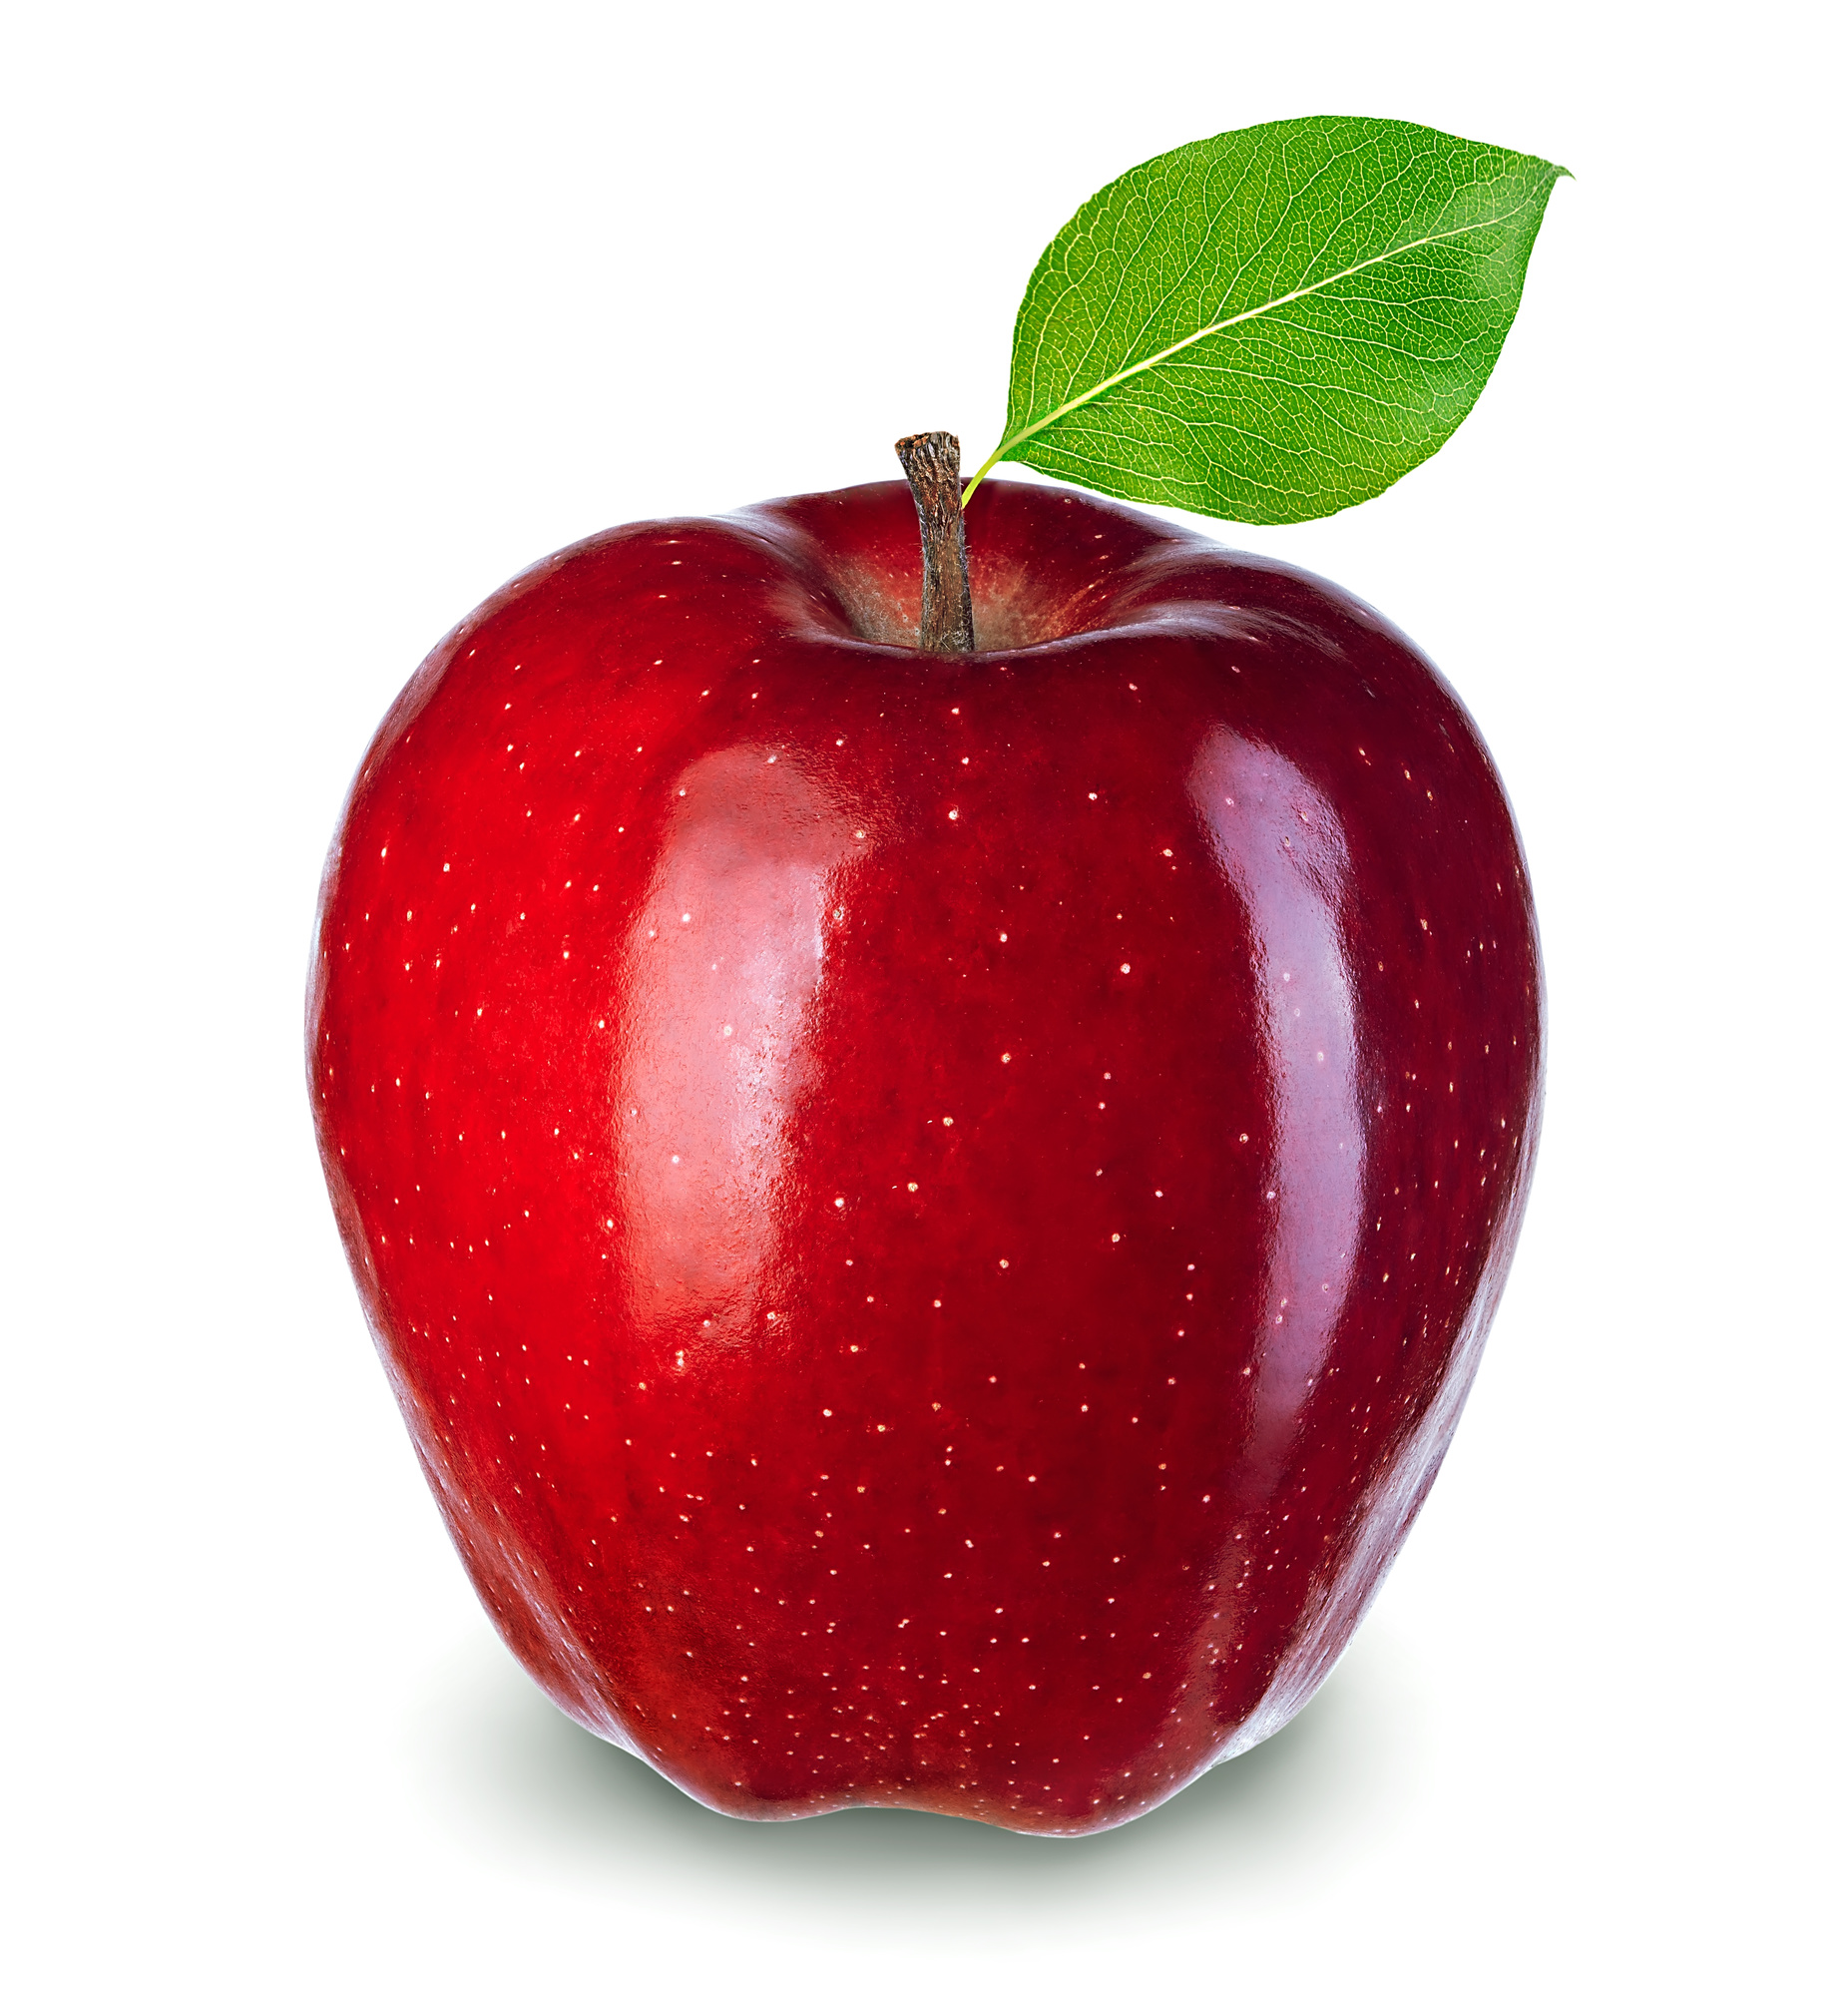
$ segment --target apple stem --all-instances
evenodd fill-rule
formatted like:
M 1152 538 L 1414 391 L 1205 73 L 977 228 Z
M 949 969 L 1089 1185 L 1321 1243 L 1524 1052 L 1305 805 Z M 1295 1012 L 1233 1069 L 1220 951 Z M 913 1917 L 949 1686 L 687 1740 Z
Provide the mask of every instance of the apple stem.
M 948 431 L 929 431 L 901 438 L 894 447 L 910 484 L 919 519 L 923 561 L 919 648 L 948 655 L 972 653 L 975 648 L 966 543 L 961 504 L 960 441 Z

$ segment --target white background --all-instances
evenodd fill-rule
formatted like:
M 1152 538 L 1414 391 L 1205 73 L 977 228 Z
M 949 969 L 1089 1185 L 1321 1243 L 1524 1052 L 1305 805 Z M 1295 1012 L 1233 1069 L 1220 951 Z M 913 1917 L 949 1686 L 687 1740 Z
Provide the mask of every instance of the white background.
M 1841 67 L 1818 7 L 1348 5 L 469 6 L 46 6 L 18 16 L 4 55 L 5 630 L 5 1747 L 0 1968 L 20 1988 L 567 1985 L 1463 1987 L 1823 1985 L 1839 1857 L 1842 1031 L 1839 148 L 1825 149 Z M 1566 162 L 1501 367 L 1457 439 L 1381 500 L 1327 523 L 1227 536 L 1335 577 L 1411 631 L 1454 680 L 1500 758 L 1531 852 L 1552 984 L 1552 1080 L 1539 1179 L 1512 1286 L 1451 1461 L 1382 1601 L 1324 1695 L 1286 1734 L 1133 1826 L 1070 1844 L 897 1812 L 757 1828 L 717 1818 L 559 1718 L 500 1651 L 436 1520 L 360 1321 L 314 1162 L 297 1044 L 316 875 L 350 771 L 391 696 L 436 638 L 515 569 L 608 523 L 891 476 L 894 436 L 944 423 L 979 457 L 999 432 L 1014 307 L 1042 247 L 1084 197 L 1136 161 L 1219 129 L 1324 110 L 1400 116 Z M 926 248 L 955 274 L 914 285 Z

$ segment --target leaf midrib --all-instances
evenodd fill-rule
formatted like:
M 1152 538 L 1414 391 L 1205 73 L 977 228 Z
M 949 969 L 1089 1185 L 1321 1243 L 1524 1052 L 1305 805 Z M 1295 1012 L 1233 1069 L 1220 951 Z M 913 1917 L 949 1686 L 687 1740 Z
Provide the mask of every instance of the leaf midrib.
M 1010 451 L 1075 410 L 1095 400 L 1123 382 L 1155 367 L 1190 346 L 1218 332 L 1269 313 L 1371 267 L 1427 246 L 1503 226 L 1532 201 L 1531 194 L 1511 211 L 1451 230 L 1427 234 L 1360 260 L 1315 281 L 1199 328 L 1159 351 L 1113 374 L 1012 435 L 1004 437 L 965 488 L 962 501 L 964 507 L 992 467 Z

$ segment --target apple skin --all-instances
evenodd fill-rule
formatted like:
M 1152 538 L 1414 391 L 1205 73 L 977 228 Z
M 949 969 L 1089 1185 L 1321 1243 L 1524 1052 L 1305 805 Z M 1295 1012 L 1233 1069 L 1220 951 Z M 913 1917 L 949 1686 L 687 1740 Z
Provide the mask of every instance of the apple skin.
M 915 650 L 920 551 L 910 494 L 895 482 L 600 534 L 515 579 L 436 649 L 389 713 L 355 779 L 324 876 L 306 1025 L 310 1090 L 328 1185 L 356 1283 L 418 1454 L 474 1585 L 514 1653 L 563 1710 L 720 1811 L 768 1820 L 869 1803 L 932 1809 L 1041 1833 L 1085 1833 L 1130 1819 L 1289 1720 L 1333 1666 L 1418 1511 L 1454 1429 L 1513 1250 L 1538 1135 L 1544 1006 L 1530 882 L 1495 766 L 1454 694 L 1401 634 L 1329 584 L 1056 487 L 988 484 L 968 514 L 978 655 Z

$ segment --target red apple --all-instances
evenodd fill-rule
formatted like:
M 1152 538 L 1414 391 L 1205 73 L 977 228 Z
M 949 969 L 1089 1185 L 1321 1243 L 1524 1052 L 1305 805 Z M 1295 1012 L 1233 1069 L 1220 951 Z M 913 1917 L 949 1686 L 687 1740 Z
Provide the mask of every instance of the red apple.
M 476 612 L 419 669 L 365 755 L 327 864 L 307 1015 L 311 1091 L 328 1182 L 357 1284 L 416 1448 L 470 1575 L 509 1645 L 558 1705 L 712 1807 L 761 1819 L 895 1803 L 1060 1834 L 1121 1823 L 1288 1721 L 1338 1657 L 1429 1489 L 1468 1389 L 1521 1218 L 1539 1120 L 1543 996 L 1529 881 L 1495 766 L 1453 693 L 1401 634 L 1329 584 L 1058 488 L 991 484 L 969 510 L 976 656 L 915 649 L 921 552 L 911 494 L 896 482 L 602 534 L 531 569 Z

